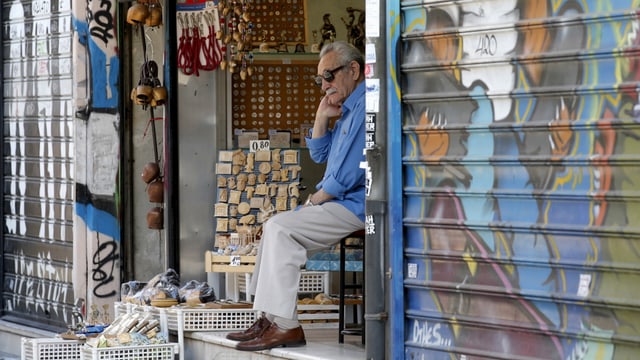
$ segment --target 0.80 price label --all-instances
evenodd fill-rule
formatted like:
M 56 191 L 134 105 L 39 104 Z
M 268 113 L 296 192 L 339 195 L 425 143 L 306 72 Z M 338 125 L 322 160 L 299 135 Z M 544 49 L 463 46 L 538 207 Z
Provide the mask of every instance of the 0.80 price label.
M 251 140 L 249 144 L 249 148 L 250 152 L 265 151 L 270 151 L 270 140 Z

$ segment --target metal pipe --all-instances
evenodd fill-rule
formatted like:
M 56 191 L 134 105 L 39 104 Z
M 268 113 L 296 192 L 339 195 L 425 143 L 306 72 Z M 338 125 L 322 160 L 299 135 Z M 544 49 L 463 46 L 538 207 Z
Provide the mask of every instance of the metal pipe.
M 168 92 L 168 100 L 166 106 L 166 117 L 164 123 L 165 155 L 165 178 L 166 196 L 165 200 L 166 206 L 165 212 L 166 220 L 166 228 L 165 255 L 167 267 L 172 268 L 180 273 L 180 265 L 179 236 L 180 232 L 179 179 L 179 161 L 178 106 L 177 67 L 176 61 L 177 55 L 175 36 L 177 29 L 177 21 L 174 11 L 165 11 L 165 46 L 164 73 L 165 86 Z M 175 10 L 177 6 L 176 0 L 168 0 L 165 8 Z
M 375 224 L 375 233 L 367 232 L 365 243 L 365 267 L 364 271 L 365 291 L 365 316 L 365 359 L 387 359 L 385 341 L 380 340 L 385 338 L 385 326 L 387 318 L 385 295 L 385 250 L 385 225 L 384 227 L 386 202 L 377 200 L 367 200 L 367 216 L 373 217 Z M 368 230 L 372 231 L 371 224 L 367 224 Z M 381 156 L 377 161 L 384 161 Z M 373 168 L 379 168 L 376 164 Z
M 386 82 L 386 1 L 372 1 L 367 3 L 366 11 L 367 17 L 367 30 L 373 25 L 368 21 L 379 21 L 377 33 L 367 31 L 365 52 L 367 85 L 366 143 L 367 177 L 365 263 L 365 359 L 388 359 L 387 338 L 386 333 L 388 314 L 389 294 L 385 270 L 388 266 L 388 253 L 386 217 L 388 198 L 386 150 L 386 99 L 385 94 Z M 380 13 L 380 17 L 368 15 Z

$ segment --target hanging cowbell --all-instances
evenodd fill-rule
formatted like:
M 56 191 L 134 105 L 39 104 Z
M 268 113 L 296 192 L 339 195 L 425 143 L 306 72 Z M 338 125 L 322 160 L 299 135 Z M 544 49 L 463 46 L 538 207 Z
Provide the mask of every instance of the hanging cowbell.
M 163 14 L 161 5 L 157 2 L 154 2 L 149 4 L 149 15 L 145 21 L 145 25 L 153 27 L 162 25 L 163 21 Z
M 143 4 L 137 3 L 129 8 L 127 12 L 127 22 L 133 25 L 144 24 L 146 19 L 149 15 L 149 10 L 147 6 Z
M 168 97 L 168 92 L 166 88 L 162 85 L 160 81 L 156 78 L 154 81 L 152 92 L 152 101 L 154 105 L 152 106 L 160 106 L 164 105 L 167 101 Z

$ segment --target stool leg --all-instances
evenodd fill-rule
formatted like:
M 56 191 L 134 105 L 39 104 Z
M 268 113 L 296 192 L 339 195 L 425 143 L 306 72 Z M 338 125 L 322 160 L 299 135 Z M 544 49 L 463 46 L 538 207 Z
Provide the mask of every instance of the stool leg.
M 359 320 L 358 305 L 354 303 L 354 305 L 352 305 L 352 323 L 354 324 L 358 324 Z M 358 277 L 356 272 L 352 272 L 352 284 L 357 284 L 357 279 Z M 355 295 L 355 291 L 351 294 Z

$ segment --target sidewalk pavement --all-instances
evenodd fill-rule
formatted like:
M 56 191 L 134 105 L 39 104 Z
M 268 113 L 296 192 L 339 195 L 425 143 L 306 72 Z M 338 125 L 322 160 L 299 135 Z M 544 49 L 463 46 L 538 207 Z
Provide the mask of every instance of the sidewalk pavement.
M 0 360 L 20 360 L 21 358 L 21 356 L 19 355 L 15 355 L 2 352 L 0 352 Z

